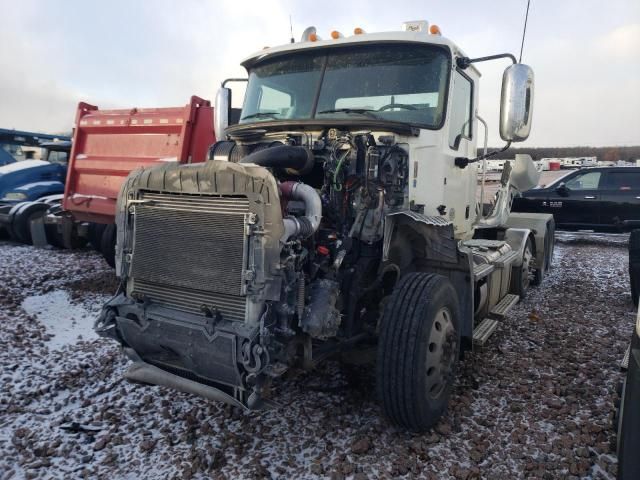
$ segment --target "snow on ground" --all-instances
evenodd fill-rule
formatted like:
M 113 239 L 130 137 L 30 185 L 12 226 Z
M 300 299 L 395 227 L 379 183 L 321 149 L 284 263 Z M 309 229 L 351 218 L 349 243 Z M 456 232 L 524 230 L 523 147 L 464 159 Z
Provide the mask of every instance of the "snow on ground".
M 27 315 L 35 316 L 36 320 L 44 326 L 51 338 L 47 341 L 50 349 L 59 349 L 67 345 L 73 345 L 80 339 L 94 340 L 98 338 L 89 319 L 96 316 L 99 312 L 99 308 L 90 311 L 82 306 L 72 304 L 68 293 L 63 290 L 56 290 L 44 294 L 26 297 L 22 303 L 21 307 Z
M 373 376 L 368 368 L 349 368 L 332 361 L 313 372 L 276 382 L 274 396 L 280 406 L 272 411 L 247 413 L 196 397 L 157 387 L 133 385 L 121 380 L 127 365 L 115 343 L 88 334 L 98 309 L 117 287 L 111 271 L 95 253 L 39 250 L 0 242 L 0 460 L 0 478 L 123 478 L 127 479 L 186 478 L 491 478 L 614 478 L 616 469 L 611 414 L 616 385 L 623 375 L 617 370 L 635 319 L 628 288 L 626 248 L 618 242 L 575 242 L 570 239 L 556 245 L 556 265 L 543 284 L 515 308 L 485 349 L 465 356 L 447 414 L 434 430 L 420 436 L 401 431 L 381 416 L 375 400 Z M 53 333 L 56 324 L 68 329 L 64 335 Z

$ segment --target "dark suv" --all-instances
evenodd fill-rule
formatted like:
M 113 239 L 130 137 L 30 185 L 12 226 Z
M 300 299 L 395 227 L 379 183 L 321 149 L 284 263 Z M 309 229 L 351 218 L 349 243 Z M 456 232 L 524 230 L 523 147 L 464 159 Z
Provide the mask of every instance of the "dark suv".
M 521 196 L 514 199 L 512 211 L 523 212 L 549 213 L 553 214 L 557 226 L 564 229 L 588 229 L 604 231 L 624 231 L 640 227 L 640 168 L 632 167 L 595 167 L 575 171 L 554 181 L 549 185 L 524 192 Z

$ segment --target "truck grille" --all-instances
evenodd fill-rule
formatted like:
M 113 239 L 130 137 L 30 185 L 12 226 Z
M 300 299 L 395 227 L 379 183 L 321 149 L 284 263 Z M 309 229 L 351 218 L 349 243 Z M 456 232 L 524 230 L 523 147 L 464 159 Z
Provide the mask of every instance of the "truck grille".
M 218 309 L 226 319 L 244 320 L 245 300 L 243 289 L 243 273 L 246 263 L 247 238 L 245 232 L 245 216 L 249 211 L 249 200 L 243 196 L 206 196 L 179 194 L 165 194 L 145 192 L 135 208 L 131 272 L 135 292 L 143 294 L 151 300 L 182 310 L 197 313 L 202 311 L 202 306 Z
M 134 291 L 144 296 L 153 302 L 179 310 L 197 314 L 202 314 L 201 305 L 214 306 L 217 308 L 225 319 L 237 321 L 244 321 L 246 304 L 245 297 L 219 294 L 198 290 L 186 289 L 179 287 L 155 284 L 141 280 L 135 280 L 134 287 Z

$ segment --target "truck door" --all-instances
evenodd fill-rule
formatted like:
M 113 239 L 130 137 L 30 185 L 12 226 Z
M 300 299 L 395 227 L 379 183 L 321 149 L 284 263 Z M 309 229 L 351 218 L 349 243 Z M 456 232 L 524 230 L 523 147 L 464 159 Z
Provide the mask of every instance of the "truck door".
M 640 226 L 640 170 L 634 169 L 619 168 L 615 170 L 610 170 L 606 172 L 602 183 L 601 196 L 601 203 L 602 205 L 601 220 L 603 224 L 609 227 L 617 227 L 624 226 L 624 222 L 635 222 L 635 227 Z
M 549 211 L 553 213 L 557 224 L 572 228 L 592 228 L 600 223 L 600 193 L 599 188 L 602 175 L 602 171 L 583 171 L 564 182 L 564 188 L 560 185 L 549 197 Z
M 449 118 L 448 145 L 448 150 L 445 155 L 452 166 L 456 157 L 474 158 L 477 154 L 475 144 L 472 140 L 474 132 L 474 84 L 472 79 L 461 70 L 457 69 L 452 72 L 452 87 L 449 108 L 447 114 Z M 445 203 L 448 208 L 449 219 L 457 218 L 458 228 L 470 228 L 473 219 L 471 215 L 475 207 L 477 185 L 475 176 L 470 174 L 471 168 L 455 168 L 447 174 L 445 181 L 447 187 L 445 191 Z

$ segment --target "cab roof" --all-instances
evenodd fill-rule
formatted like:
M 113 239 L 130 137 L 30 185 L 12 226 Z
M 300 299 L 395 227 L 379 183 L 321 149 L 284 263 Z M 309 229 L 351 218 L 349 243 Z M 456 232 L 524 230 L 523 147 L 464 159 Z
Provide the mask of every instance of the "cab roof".
M 367 33 L 355 34 L 334 39 L 330 38 L 325 40 L 319 39 L 315 41 L 305 40 L 273 47 L 267 47 L 247 57 L 240 64 L 248 69 L 257 63 L 267 58 L 279 56 L 286 53 L 293 53 L 301 51 L 307 51 L 315 49 L 334 48 L 342 46 L 348 46 L 366 44 L 403 43 L 418 43 L 428 45 L 435 45 L 447 47 L 452 53 L 454 57 L 466 57 L 465 53 L 454 43 L 445 37 L 420 31 L 393 31 L 389 32 Z M 480 72 L 472 65 L 467 68 L 480 77 Z

